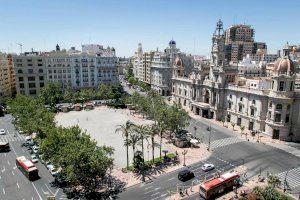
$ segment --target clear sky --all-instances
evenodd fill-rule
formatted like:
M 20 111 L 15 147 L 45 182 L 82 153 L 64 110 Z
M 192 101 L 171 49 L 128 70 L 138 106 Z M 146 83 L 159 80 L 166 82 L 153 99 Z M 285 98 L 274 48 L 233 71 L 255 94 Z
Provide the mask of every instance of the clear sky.
M 131 56 L 137 48 L 138 43 L 141 42 L 144 50 L 155 50 L 157 47 L 162 50 L 168 45 L 168 41 L 173 37 L 181 51 L 201 55 L 208 55 L 210 51 L 212 34 L 219 18 L 223 20 L 225 28 L 236 23 L 252 25 L 255 29 L 255 41 L 266 41 L 270 53 L 274 53 L 284 45 L 287 41 L 291 44 L 300 44 L 300 0 L 217 0 L 211 1 L 191 0 L 84 0 L 5 0 L 0 3 L 0 51 L 20 52 L 18 43 L 23 43 L 23 51 L 34 50 L 42 51 L 54 49 L 57 43 L 63 48 L 69 49 L 72 45 L 81 50 L 81 44 L 96 43 L 115 47 L 118 56 Z

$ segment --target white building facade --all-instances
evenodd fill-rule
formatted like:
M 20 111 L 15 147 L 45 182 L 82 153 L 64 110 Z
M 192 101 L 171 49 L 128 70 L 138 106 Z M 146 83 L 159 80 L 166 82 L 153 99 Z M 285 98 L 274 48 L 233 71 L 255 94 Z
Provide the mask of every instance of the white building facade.
M 258 131 L 273 138 L 288 141 L 300 141 L 300 93 L 296 91 L 294 87 L 296 76 L 294 62 L 290 59 L 288 54 L 285 54 L 274 63 L 274 70 L 270 76 L 258 77 L 239 77 L 237 72 L 235 81 L 233 82 L 228 79 L 228 74 L 231 67 L 226 64 L 224 57 L 224 35 L 221 21 L 219 21 L 213 37 L 212 57 L 209 74 L 202 73 L 202 71 L 193 73 L 189 77 L 182 76 L 180 67 L 174 67 L 172 83 L 173 83 L 172 94 L 173 101 L 179 103 L 183 106 L 193 111 L 194 113 L 203 117 L 219 120 L 223 120 L 239 126 L 243 126 L 250 131 Z

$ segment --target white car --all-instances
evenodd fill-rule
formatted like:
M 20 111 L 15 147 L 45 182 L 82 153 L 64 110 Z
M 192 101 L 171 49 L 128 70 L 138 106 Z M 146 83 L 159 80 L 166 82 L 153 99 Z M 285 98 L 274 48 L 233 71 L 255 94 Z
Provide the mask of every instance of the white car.
M 0 135 L 5 135 L 6 133 L 7 132 L 3 129 L 0 129 Z
M 31 160 L 33 163 L 37 163 L 38 161 L 38 159 L 36 155 L 31 155 Z
M 50 175 L 54 175 L 52 176 L 56 175 L 58 173 L 58 169 L 57 171 L 56 168 L 53 166 L 55 165 L 49 164 L 47 166 L 48 171 L 52 174 Z
M 204 164 L 201 168 L 202 170 L 206 172 L 214 169 L 216 167 L 212 164 Z
M 38 153 L 39 147 L 35 145 L 32 147 L 32 149 L 35 154 Z

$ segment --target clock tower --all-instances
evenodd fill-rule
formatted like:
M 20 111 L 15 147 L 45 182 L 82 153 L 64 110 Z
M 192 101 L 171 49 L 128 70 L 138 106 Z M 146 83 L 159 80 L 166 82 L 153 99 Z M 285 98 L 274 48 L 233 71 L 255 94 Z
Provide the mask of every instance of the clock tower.
M 225 37 L 223 28 L 223 24 L 221 20 L 220 19 L 217 23 L 217 26 L 215 30 L 214 34 L 212 38 L 212 49 L 211 53 L 212 59 L 212 65 L 214 65 L 216 67 L 220 67 L 224 65 L 225 59 Z

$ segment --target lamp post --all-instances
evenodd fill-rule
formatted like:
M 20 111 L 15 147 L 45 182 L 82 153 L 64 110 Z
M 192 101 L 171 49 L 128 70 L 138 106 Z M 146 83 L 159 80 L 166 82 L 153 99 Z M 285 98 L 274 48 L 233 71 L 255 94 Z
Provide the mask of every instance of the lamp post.
M 194 139 L 196 136 L 197 127 L 195 126 L 194 126 Z
M 209 137 L 207 150 L 210 151 L 211 135 L 211 124 L 207 129 L 208 132 L 209 130 Z
M 188 151 L 186 150 L 185 149 L 182 153 L 182 154 L 184 157 L 184 161 L 183 166 L 186 166 L 185 159 L 185 155 L 186 155 Z

